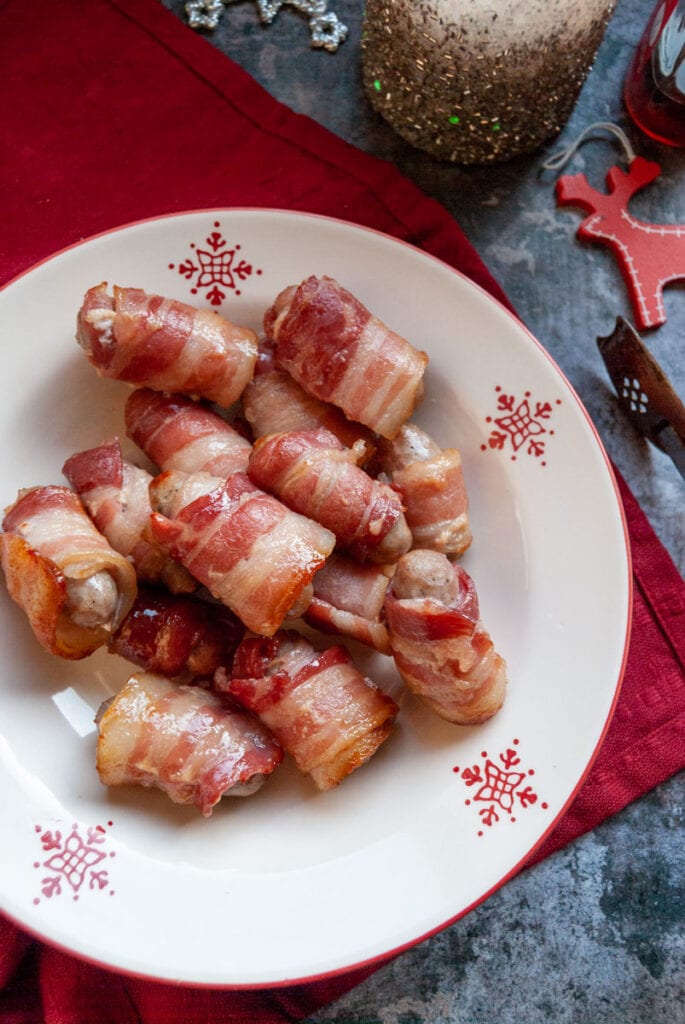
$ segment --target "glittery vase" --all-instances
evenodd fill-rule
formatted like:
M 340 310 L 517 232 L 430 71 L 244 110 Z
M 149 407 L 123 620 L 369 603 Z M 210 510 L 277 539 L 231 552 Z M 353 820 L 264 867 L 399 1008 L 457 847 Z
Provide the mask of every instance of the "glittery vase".
M 560 131 L 571 112 L 603 36 L 616 0 L 366 0 L 362 55 L 364 86 L 372 104 L 404 140 L 440 159 L 466 164 L 480 164 L 504 160 L 532 151 Z

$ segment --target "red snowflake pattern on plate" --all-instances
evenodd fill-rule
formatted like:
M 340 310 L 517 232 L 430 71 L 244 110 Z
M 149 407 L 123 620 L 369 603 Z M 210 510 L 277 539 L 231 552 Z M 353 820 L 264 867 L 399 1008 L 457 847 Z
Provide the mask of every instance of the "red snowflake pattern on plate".
M 498 754 L 497 758 L 491 758 L 486 750 L 481 752 L 481 762 L 462 768 L 454 765 L 453 772 L 460 776 L 466 787 L 471 790 L 478 787 L 465 801 L 466 807 L 481 803 L 485 805 L 477 808 L 481 825 L 490 828 L 506 817 L 514 824 L 519 808 L 523 810 L 539 802 L 539 798 L 529 781 L 536 773 L 533 769 L 521 770 L 521 760 L 516 749 L 520 740 L 514 739 L 511 747 Z M 540 802 L 540 808 L 548 810 L 547 802 Z M 481 828 L 477 836 L 485 835 Z
M 110 884 L 109 873 L 102 865 L 105 859 L 115 857 L 115 852 L 104 849 L 107 836 L 105 827 L 99 825 L 92 827 L 82 827 L 75 823 L 63 831 L 57 828 L 45 829 L 40 825 L 33 826 L 39 837 L 43 853 L 48 855 L 43 859 L 34 861 L 33 866 L 37 871 L 42 868 L 45 873 L 41 879 L 41 891 L 43 896 L 50 899 L 63 893 L 71 893 L 74 900 L 78 900 L 81 891 L 107 891 L 111 896 L 115 893 Z M 40 904 L 40 897 L 34 897 L 33 904 Z M 111 820 L 107 826 L 113 826 Z
M 189 248 L 194 251 L 179 264 L 169 263 L 168 269 L 175 270 L 189 282 L 192 296 L 204 291 L 204 298 L 213 306 L 219 306 L 224 300 L 229 290 L 237 296 L 241 294 L 239 285 L 253 274 L 261 275 L 261 269 L 255 268 L 241 256 L 241 244 L 235 244 L 231 247 L 220 231 L 220 221 L 214 221 L 213 227 L 201 246 L 191 242 Z
M 522 398 L 518 399 L 513 393 L 507 393 L 499 385 L 494 388 L 497 398 L 497 408 L 499 415 L 489 415 L 485 417 L 485 422 L 493 425 L 488 440 L 480 446 L 482 451 L 512 449 L 511 460 L 516 461 L 518 454 L 525 454 L 540 459 L 539 464 L 544 467 L 547 463 L 545 458 L 547 441 L 556 433 L 549 425 L 555 407 L 561 405 L 561 400 L 556 398 L 555 402 L 533 400 L 531 391 L 525 391 Z

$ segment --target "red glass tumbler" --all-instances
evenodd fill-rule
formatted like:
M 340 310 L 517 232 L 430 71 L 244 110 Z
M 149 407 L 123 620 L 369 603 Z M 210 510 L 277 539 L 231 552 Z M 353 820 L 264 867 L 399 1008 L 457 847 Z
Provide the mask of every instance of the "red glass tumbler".
M 655 140 L 676 147 L 685 147 L 685 0 L 660 0 L 648 23 L 625 81 L 624 98 L 629 113 L 638 127 Z

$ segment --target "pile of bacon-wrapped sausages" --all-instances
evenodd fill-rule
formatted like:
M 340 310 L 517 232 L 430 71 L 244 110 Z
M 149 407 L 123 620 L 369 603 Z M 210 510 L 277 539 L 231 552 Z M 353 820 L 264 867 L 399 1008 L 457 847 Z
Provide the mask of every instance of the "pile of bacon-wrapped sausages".
M 312 642 L 297 628 L 298 620 L 325 634 L 351 639 L 392 658 L 404 683 L 441 717 L 458 724 L 473 725 L 493 716 L 504 700 L 506 668 L 481 622 L 475 584 L 455 561 L 472 542 L 460 456 L 456 448 L 442 449 L 410 419 L 422 396 L 427 356 L 375 318 L 357 299 L 332 279 L 312 277 L 281 292 L 264 315 L 264 339 L 216 314 L 131 288 L 90 288 L 78 313 L 77 340 L 100 375 L 133 384 L 125 409 L 126 434 L 158 469 L 156 476 L 124 458 L 117 438 L 69 457 L 62 470 L 70 487 L 50 485 L 23 490 L 4 514 L 0 553 L 10 595 L 25 611 L 38 641 L 54 655 L 77 660 L 104 646 L 140 668 L 100 711 L 97 767 L 102 783 L 158 786 L 177 803 L 195 803 L 207 816 L 223 794 L 251 794 L 288 754 L 321 791 L 330 788 L 371 757 L 390 734 L 399 706 L 356 668 L 346 646 Z

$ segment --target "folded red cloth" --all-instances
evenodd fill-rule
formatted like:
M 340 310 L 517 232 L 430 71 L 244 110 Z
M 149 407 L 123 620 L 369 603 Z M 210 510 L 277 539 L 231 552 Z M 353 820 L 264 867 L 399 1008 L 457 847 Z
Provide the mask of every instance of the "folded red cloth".
M 0 8 L 0 63 L 4 70 L 3 146 L 0 155 L 0 181 L 5 202 L 0 281 L 5 281 L 66 245 L 117 225 L 173 211 L 232 206 L 270 206 L 336 215 L 409 241 L 462 270 L 506 304 L 506 299 L 450 215 L 389 165 L 362 153 L 274 101 L 250 77 L 152 0 L 63 0 L 59 5 L 37 0 L 28 12 L 21 0 L 7 0 Z M 683 767 L 685 585 L 624 482 L 619 480 L 633 549 L 635 592 L 632 642 L 620 701 L 598 758 L 574 803 L 533 859 L 539 859 L 598 823 Z M 131 1022 L 154 1024 L 190 1020 L 274 1022 L 300 1020 L 358 983 L 374 968 L 287 989 L 247 992 L 196 990 L 122 977 L 35 942 L 0 918 L 0 1020 L 5 1024 Z

